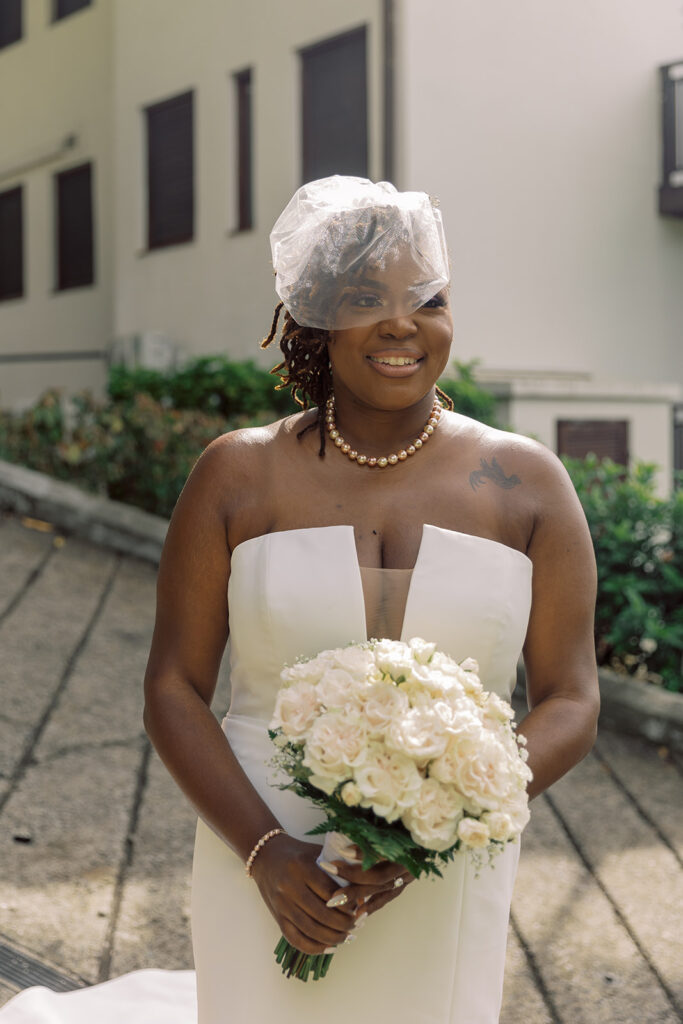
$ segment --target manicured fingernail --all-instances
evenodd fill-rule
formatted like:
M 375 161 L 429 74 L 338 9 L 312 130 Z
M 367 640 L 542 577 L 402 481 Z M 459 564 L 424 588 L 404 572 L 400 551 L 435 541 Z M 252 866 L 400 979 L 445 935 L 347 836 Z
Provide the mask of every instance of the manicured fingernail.
M 338 907 L 343 906 L 348 902 L 348 897 L 346 893 L 342 892 L 334 894 L 327 902 L 326 905 L 329 908 L 334 908 Z
M 344 940 L 344 944 L 348 944 L 354 941 L 355 941 L 356 937 L 353 933 L 349 933 Z
M 355 922 L 354 928 L 357 929 L 361 928 L 365 923 L 368 917 L 368 913 L 366 912 L 361 913 Z
M 337 951 L 337 947 L 329 947 L 325 949 L 325 954 L 333 954 Z
M 333 864 L 324 860 L 320 860 L 318 863 L 321 868 L 331 874 L 338 875 L 338 871 L 337 867 Z

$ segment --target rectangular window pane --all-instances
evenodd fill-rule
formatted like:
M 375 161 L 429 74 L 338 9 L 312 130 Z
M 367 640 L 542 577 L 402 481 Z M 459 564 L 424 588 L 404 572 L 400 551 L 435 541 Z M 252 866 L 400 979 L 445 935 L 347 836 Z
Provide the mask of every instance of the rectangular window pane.
M 22 0 L 0 0 L 0 49 L 7 46 L 22 39 Z
M 0 193 L 0 300 L 12 299 L 22 297 L 24 293 L 23 268 L 23 227 L 22 186 Z
M 148 249 L 190 241 L 194 236 L 194 156 L 193 133 L 193 93 L 189 92 L 146 108 L 147 124 Z
M 57 208 L 57 290 L 91 285 L 94 281 L 92 187 L 92 168 L 90 163 L 56 175 Z
M 248 69 L 235 75 L 237 142 L 237 227 L 239 231 L 252 229 L 253 225 L 252 192 L 252 70 Z
M 54 0 L 54 20 L 59 20 L 66 17 L 91 4 L 92 0 Z
M 346 174 L 366 177 L 368 172 L 367 108 L 366 30 L 364 27 L 302 50 L 302 166 L 304 182 L 334 174 Z
M 628 421 L 592 420 L 579 420 L 557 420 L 557 451 L 559 455 L 564 455 L 574 458 L 583 458 L 591 452 L 601 459 L 608 458 L 620 465 L 628 465 L 629 458 L 628 441 Z

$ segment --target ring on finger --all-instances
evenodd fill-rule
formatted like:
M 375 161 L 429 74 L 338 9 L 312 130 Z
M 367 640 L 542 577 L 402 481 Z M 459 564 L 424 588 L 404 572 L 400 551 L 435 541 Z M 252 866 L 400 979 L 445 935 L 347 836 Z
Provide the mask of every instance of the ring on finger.
M 396 889 L 403 887 L 404 883 L 403 877 L 399 876 L 397 877 L 396 877 L 393 884 L 393 888 Z

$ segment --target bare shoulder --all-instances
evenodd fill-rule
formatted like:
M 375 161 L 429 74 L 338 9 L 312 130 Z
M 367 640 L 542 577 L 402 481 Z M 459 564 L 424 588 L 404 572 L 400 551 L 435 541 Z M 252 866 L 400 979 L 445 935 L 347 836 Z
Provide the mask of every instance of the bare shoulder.
M 525 494 L 534 494 L 542 505 L 549 501 L 566 499 L 567 493 L 574 494 L 574 490 L 566 470 L 561 461 L 549 448 L 534 439 L 510 431 L 500 430 L 459 414 L 450 413 L 449 420 L 453 429 L 453 438 L 465 448 L 471 465 L 470 482 L 474 490 L 489 480 L 507 491 L 522 486 Z

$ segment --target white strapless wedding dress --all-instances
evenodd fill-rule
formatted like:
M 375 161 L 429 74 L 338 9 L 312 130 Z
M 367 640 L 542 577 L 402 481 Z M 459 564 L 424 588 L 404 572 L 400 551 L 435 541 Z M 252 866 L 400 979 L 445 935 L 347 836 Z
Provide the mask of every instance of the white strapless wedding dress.
M 246 878 L 242 862 L 200 821 L 197 830 L 193 873 L 192 931 L 197 972 L 198 1024 L 497 1024 L 502 996 L 507 924 L 519 849 L 512 845 L 478 876 L 465 854 L 444 869 L 444 879 L 416 881 L 398 898 L 369 919 L 355 942 L 338 950 L 325 979 L 306 983 L 283 977 L 272 953 L 280 934 L 253 881 Z M 273 750 L 267 734 L 281 668 L 297 658 L 366 638 L 366 603 L 352 525 L 273 532 L 239 544 L 233 552 L 229 588 L 231 709 L 222 724 L 232 748 L 259 793 L 288 832 L 300 839 L 319 820 L 319 812 L 291 793 L 273 787 L 268 763 Z M 531 607 L 531 560 L 519 552 L 498 542 L 424 525 L 418 558 L 410 578 L 400 639 L 425 637 L 457 660 L 475 657 L 485 687 L 509 699 Z M 20 995 L 0 1012 L 0 1024 L 88 1024 L 111 1019 L 84 1005 L 100 990 L 110 1009 L 114 983 L 126 998 L 128 978 L 111 984 L 51 998 L 52 1015 L 4 1016 L 35 990 Z M 137 1011 L 127 1002 L 120 1018 L 125 1024 L 167 1024 L 177 1020 L 181 1004 L 194 1024 L 194 1009 L 188 997 L 186 972 L 164 974 L 167 979 L 166 998 L 176 1015 L 166 1014 L 163 1003 L 145 1005 L 142 991 Z

